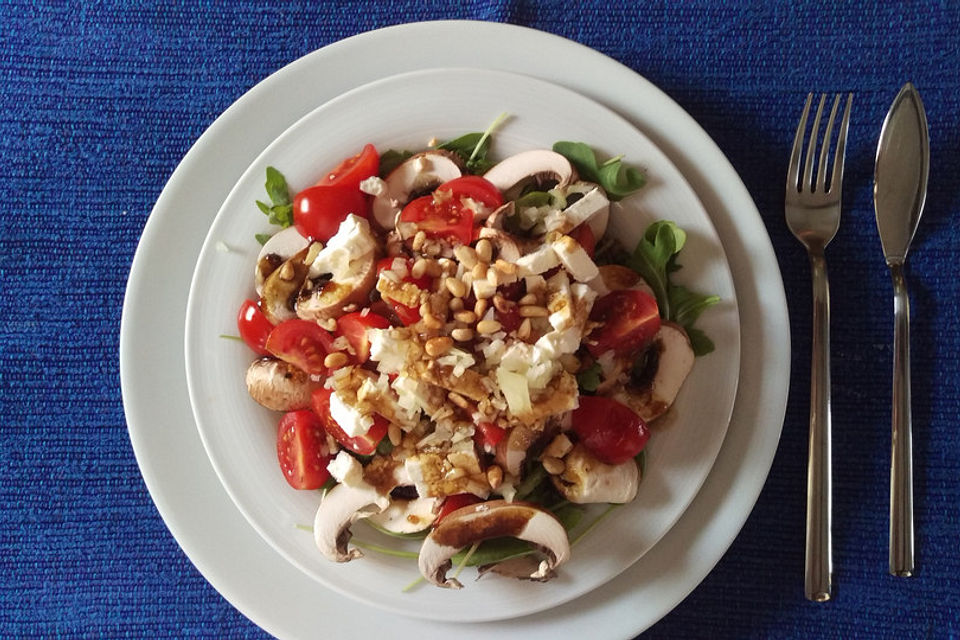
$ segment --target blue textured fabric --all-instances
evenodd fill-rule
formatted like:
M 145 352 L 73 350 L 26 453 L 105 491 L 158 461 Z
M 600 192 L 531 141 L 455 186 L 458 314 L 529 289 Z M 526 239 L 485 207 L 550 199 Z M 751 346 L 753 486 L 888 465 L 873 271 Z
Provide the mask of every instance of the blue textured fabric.
M 663 88 L 702 124 L 739 171 L 763 215 L 786 281 L 794 348 L 791 394 L 780 448 L 759 503 L 729 552 L 695 592 L 648 633 L 649 637 L 956 638 L 960 633 L 960 398 L 957 264 L 960 260 L 960 9 L 956 3 L 676 3 L 586 0 L 575 4 L 537 1 L 467 2 L 455 8 L 437 2 L 153 3 L 144 1 L 83 3 L 0 0 L 0 180 L 5 192 L 0 235 L 0 636 L 259 637 L 266 635 L 223 600 L 188 561 L 166 529 L 142 484 L 126 431 L 119 389 L 118 332 L 126 275 L 148 213 L 180 158 L 214 118 L 260 79 L 312 50 L 356 33 L 401 22 L 446 18 L 468 18 L 521 24 L 574 39 L 621 61 Z M 806 256 L 782 223 L 783 177 L 801 95 L 820 88 L 857 92 L 849 145 L 843 225 L 828 253 L 833 297 L 835 564 L 841 591 L 835 602 L 817 606 L 802 599 L 810 286 Z M 910 260 L 913 333 L 916 507 L 920 573 L 911 581 L 886 575 L 888 430 L 892 331 L 891 288 L 876 236 L 871 197 L 873 158 L 880 123 L 899 86 L 908 79 L 920 88 L 930 120 L 932 165 L 927 207 Z

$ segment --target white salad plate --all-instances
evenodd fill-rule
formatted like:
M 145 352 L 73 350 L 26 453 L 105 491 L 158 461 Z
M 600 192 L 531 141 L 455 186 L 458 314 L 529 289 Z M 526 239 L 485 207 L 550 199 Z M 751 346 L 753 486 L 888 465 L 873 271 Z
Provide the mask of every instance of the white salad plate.
M 399 74 L 361 86 L 322 105 L 284 132 L 247 168 L 221 207 L 199 255 L 187 308 L 185 353 L 188 386 L 199 431 L 213 465 L 228 493 L 256 530 L 286 559 L 328 587 L 374 607 L 439 620 L 474 622 L 521 616 L 569 602 L 615 577 L 642 556 L 670 529 L 700 489 L 721 446 L 733 407 L 739 373 L 739 320 L 733 281 L 716 231 L 694 192 L 666 156 L 631 124 L 602 105 L 546 81 L 503 71 L 449 68 Z M 292 490 L 283 478 L 276 457 L 276 425 L 280 414 L 259 407 L 248 395 L 243 374 L 257 356 L 242 343 L 219 337 L 236 333 L 236 313 L 244 299 L 254 297 L 253 272 L 260 247 L 253 235 L 272 230 L 254 202 L 263 198 L 266 167 L 278 167 L 294 193 L 315 183 L 324 173 L 371 141 L 378 149 L 424 149 L 430 139 L 449 140 L 469 131 L 482 131 L 502 111 L 511 115 L 495 132 L 489 157 L 503 158 L 526 149 L 549 148 L 558 140 L 583 141 L 603 157 L 623 156 L 624 162 L 644 167 L 648 184 L 614 208 L 608 233 L 632 250 L 651 221 L 671 219 L 686 231 L 688 240 L 677 262 L 683 266 L 672 279 L 692 290 L 719 295 L 722 301 L 703 314 L 697 324 L 716 344 L 715 352 L 698 359 L 669 414 L 654 424 L 638 498 L 615 511 L 578 543 L 557 577 L 544 585 L 492 577 L 474 582 L 466 572 L 466 588 L 458 593 L 429 586 L 403 591 L 419 574 L 415 561 L 371 552 L 350 564 L 334 564 L 319 554 L 309 529 L 321 497 L 318 492 Z M 401 550 L 412 546 L 383 536 L 362 522 L 351 527 L 356 538 Z
M 542 32 L 495 23 L 437 22 L 403 25 L 362 34 L 320 49 L 275 73 L 238 99 L 199 139 L 170 178 L 146 225 L 131 270 L 121 327 L 121 383 L 131 441 L 148 490 L 171 533 L 203 576 L 234 606 L 272 635 L 287 638 L 370 636 L 478 637 L 545 638 L 582 634 L 592 637 L 628 637 L 642 631 L 665 615 L 699 584 L 733 542 L 759 495 L 776 451 L 785 410 L 790 362 L 789 329 L 783 286 L 772 247 L 754 203 L 727 159 L 695 121 L 667 96 L 632 70 L 588 48 Z M 417 617 L 411 602 L 409 615 L 393 615 L 327 588 L 288 562 L 250 526 L 222 487 L 198 435 L 184 376 L 184 316 L 193 268 L 213 218 L 244 171 L 282 132 L 316 107 L 361 85 L 401 73 L 435 67 L 435 51 L 444 51 L 443 64 L 515 71 L 564 85 L 613 109 L 649 138 L 677 166 L 703 204 L 719 236 L 732 273 L 740 317 L 741 353 L 739 383 L 733 413 L 722 447 L 699 492 L 675 524 L 652 549 L 620 575 L 567 605 L 509 620 L 475 623 L 429 620 Z M 235 309 L 234 301 L 224 297 L 216 304 Z M 430 41 L 431 47 L 412 47 L 409 43 Z M 482 583 L 470 583 L 456 598 Z M 246 278 L 247 264 L 237 276 Z

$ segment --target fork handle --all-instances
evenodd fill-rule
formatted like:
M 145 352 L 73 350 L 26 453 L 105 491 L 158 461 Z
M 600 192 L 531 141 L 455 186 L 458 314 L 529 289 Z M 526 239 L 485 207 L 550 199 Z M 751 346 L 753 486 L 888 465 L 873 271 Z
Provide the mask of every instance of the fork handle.
M 892 400 L 892 440 L 890 490 L 889 571 L 895 576 L 910 577 L 914 570 L 914 544 L 912 478 L 912 436 L 909 334 L 909 300 L 902 264 L 895 264 L 890 267 L 893 281 L 895 322 L 894 333 L 894 362 Z
M 830 600 L 832 592 L 831 495 L 831 404 L 829 290 L 825 258 L 822 251 L 810 251 L 813 291 L 813 342 L 811 364 L 810 428 L 809 432 L 805 572 L 805 595 L 810 601 L 823 602 Z

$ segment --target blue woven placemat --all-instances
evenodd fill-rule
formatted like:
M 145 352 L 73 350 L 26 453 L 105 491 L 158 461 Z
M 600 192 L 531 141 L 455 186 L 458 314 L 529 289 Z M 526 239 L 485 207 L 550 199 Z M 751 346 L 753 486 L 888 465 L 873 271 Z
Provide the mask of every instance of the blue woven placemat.
M 256 82 L 307 52 L 353 34 L 400 22 L 446 18 L 469 18 L 522 24 L 577 40 L 630 66 L 666 91 L 698 120 L 727 154 L 755 199 L 777 251 L 789 299 L 794 349 L 791 395 L 781 446 L 759 503 L 731 550 L 697 590 L 647 634 L 651 637 L 956 638 L 960 633 L 960 378 L 957 372 L 960 232 L 960 9 L 956 3 L 773 3 L 501 2 L 436 3 L 398 2 L 275 3 L 24 2 L 0 0 L 0 177 L 5 193 L 0 228 L 0 637 L 261 637 L 265 635 L 221 598 L 188 561 L 166 529 L 143 486 L 127 435 L 119 391 L 117 336 L 126 275 L 147 216 L 172 169 L 207 125 Z M 806 256 L 782 223 L 783 175 L 797 115 L 807 90 L 852 90 L 856 95 L 848 154 L 843 225 L 828 253 L 833 300 L 835 565 L 840 588 L 835 602 L 817 606 L 802 599 L 803 538 L 810 292 Z M 873 156 L 880 124 L 899 86 L 908 79 L 920 88 L 930 121 L 932 166 L 927 208 L 910 260 L 913 332 L 916 505 L 919 574 L 910 581 L 886 576 L 888 430 L 892 327 L 891 290 L 875 232 L 871 199 Z

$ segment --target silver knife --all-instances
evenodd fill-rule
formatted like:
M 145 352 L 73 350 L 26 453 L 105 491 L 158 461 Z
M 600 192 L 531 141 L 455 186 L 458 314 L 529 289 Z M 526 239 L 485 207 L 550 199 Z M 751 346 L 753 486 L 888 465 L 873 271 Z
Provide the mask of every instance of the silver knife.
M 893 280 L 895 321 L 892 405 L 892 436 L 890 490 L 889 566 L 890 574 L 903 577 L 911 576 L 914 571 L 914 551 L 909 340 L 909 300 L 903 270 L 908 251 L 922 213 L 926 196 L 929 164 L 929 138 L 925 111 L 918 92 L 911 83 L 906 83 L 896 97 L 883 123 L 876 157 L 874 199 L 877 225 L 884 254 Z

